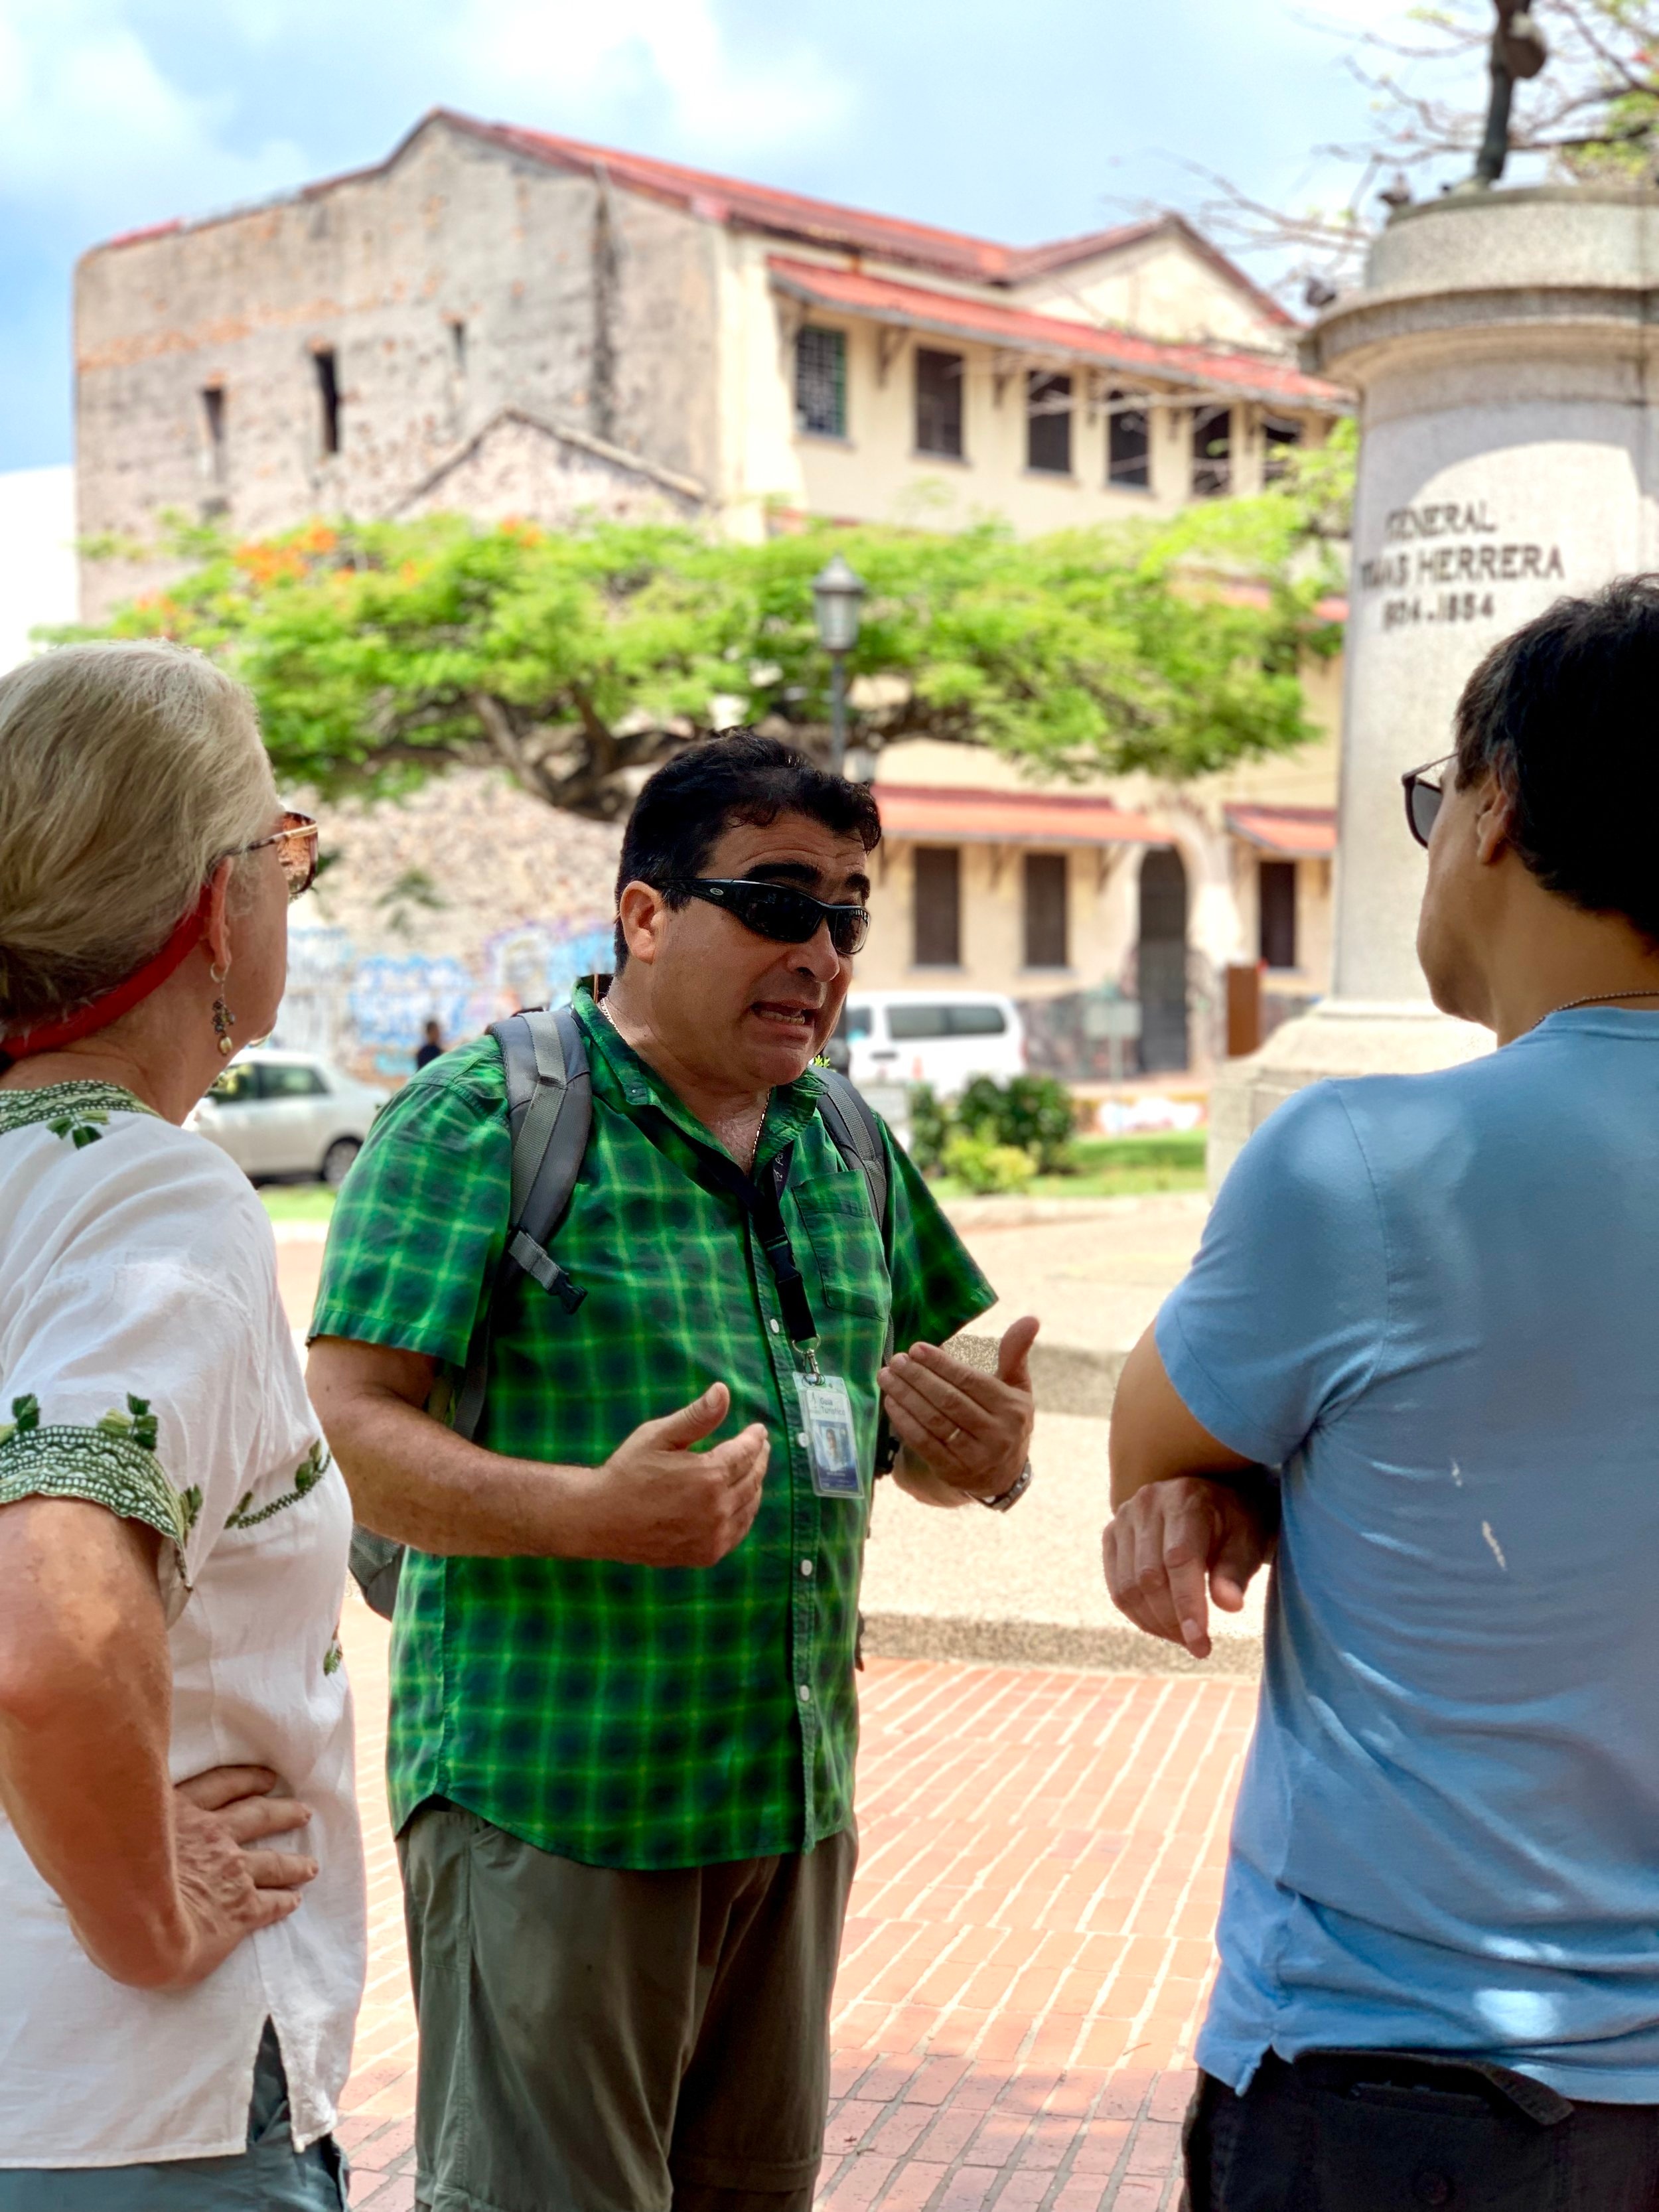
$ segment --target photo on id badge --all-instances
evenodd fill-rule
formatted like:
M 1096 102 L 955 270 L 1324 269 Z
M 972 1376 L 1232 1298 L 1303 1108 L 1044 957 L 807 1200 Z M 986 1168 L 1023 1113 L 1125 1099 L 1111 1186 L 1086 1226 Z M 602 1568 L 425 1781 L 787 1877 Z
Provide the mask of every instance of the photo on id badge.
M 859 1498 L 862 1492 L 851 1405 L 845 1380 L 838 1376 L 797 1376 L 796 1380 L 815 1493 L 826 1497 Z

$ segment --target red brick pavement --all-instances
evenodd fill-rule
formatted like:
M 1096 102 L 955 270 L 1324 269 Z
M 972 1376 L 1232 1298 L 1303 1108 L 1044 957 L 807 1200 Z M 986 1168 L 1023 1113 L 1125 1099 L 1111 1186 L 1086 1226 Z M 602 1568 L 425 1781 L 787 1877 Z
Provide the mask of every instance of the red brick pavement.
M 1252 1717 L 1254 1686 L 1218 1679 L 1097 1676 L 931 1662 L 873 1661 L 864 1680 L 860 1811 L 863 1856 L 849 1914 L 835 2014 L 832 2104 L 818 2203 L 827 2212 L 1170 2212 L 1176 2200 L 1179 2122 L 1191 2084 L 1190 2052 L 1208 1980 L 1229 1813 Z M 397 1872 L 380 1786 L 386 1646 L 380 1625 L 354 1604 L 345 1637 L 358 1697 L 372 1916 L 369 1984 L 340 2132 L 356 2165 L 353 2205 L 402 2212 L 412 2205 L 413 2024 L 404 1959 Z

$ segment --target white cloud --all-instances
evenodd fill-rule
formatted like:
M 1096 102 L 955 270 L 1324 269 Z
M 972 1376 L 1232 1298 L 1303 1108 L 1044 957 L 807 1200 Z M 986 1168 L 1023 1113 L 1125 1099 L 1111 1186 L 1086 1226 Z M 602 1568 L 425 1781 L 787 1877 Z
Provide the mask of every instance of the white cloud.
M 600 8 L 589 0 L 468 0 L 450 21 L 444 43 L 458 82 L 470 99 L 515 104 L 517 113 L 547 102 L 564 118 L 614 117 L 618 123 L 646 106 L 664 115 L 678 150 L 695 151 L 720 167 L 785 143 L 821 140 L 847 119 L 854 103 L 851 82 L 807 41 L 767 59 L 738 53 L 719 21 L 714 0 L 615 0 Z
M 135 27 L 124 0 L 0 0 L 0 198 L 69 216 L 76 227 L 123 227 L 266 191 L 306 173 L 301 149 L 283 140 L 242 149 L 230 144 L 230 101 L 191 96 L 166 76 Z
M 204 92 L 190 88 L 173 64 L 184 10 L 142 0 L 0 0 L 0 202 L 27 209 L 41 228 L 86 240 L 179 214 L 200 213 L 295 185 L 331 163 L 319 150 L 248 130 L 246 103 L 251 69 L 308 73 L 326 52 L 381 52 L 387 36 L 398 42 L 386 79 L 422 88 L 421 96 L 495 116 L 639 143 L 728 169 L 781 146 L 822 143 L 842 126 L 854 105 L 851 82 L 807 40 L 769 38 L 762 50 L 744 50 L 724 29 L 713 0 L 363 0 L 343 25 L 322 0 L 221 0 L 214 50 L 219 75 Z M 383 152 L 379 133 L 355 158 Z

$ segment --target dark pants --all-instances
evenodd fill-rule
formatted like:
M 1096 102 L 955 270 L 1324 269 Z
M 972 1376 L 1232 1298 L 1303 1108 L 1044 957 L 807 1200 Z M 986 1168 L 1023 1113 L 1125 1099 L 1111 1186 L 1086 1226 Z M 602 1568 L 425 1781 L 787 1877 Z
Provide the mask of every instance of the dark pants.
M 656 1873 L 588 1867 L 541 1850 L 444 1800 L 428 1802 L 399 1837 L 419 2038 L 416 2203 L 422 2212 L 809 2212 L 822 2148 L 828 2086 L 828 2013 L 857 1840 L 849 1831 L 808 1852 Z
M 1444 2206 L 1455 2212 L 1659 2212 L 1659 2106 L 1570 2101 L 1541 2084 L 1499 2067 L 1425 2054 L 1388 2051 L 1306 2053 L 1291 2064 L 1268 2053 L 1243 2097 L 1202 2074 L 1187 2119 L 1187 2212 L 1406 2212 Z

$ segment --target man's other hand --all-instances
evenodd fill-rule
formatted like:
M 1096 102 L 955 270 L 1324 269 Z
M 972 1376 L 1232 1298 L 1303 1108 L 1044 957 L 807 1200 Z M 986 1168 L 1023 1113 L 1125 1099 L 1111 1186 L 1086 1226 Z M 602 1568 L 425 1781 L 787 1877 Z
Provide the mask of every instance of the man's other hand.
M 1211 1653 L 1206 1595 L 1224 1612 L 1240 1611 L 1249 1580 L 1271 1554 L 1275 1539 L 1251 1506 L 1231 1486 L 1195 1476 L 1178 1476 L 1149 1482 L 1121 1504 L 1103 1534 L 1104 1573 L 1112 1601 L 1138 1628 L 1205 1658 Z
M 577 1476 L 581 1544 L 574 1555 L 655 1567 L 712 1567 L 743 1540 L 758 1510 L 770 1448 L 765 1427 L 755 1423 L 714 1449 L 697 1454 L 690 1448 L 717 1429 L 730 1407 L 730 1391 L 718 1382 L 690 1405 L 637 1427 L 599 1468 Z
M 1018 1480 L 1029 1455 L 1034 1415 L 1029 1355 L 1041 1324 L 1033 1316 L 1015 1321 L 1000 1338 L 995 1375 L 987 1374 L 924 1342 L 896 1353 L 878 1373 L 890 1421 L 905 1449 L 897 1476 L 902 1486 L 928 1502 L 959 1504 L 970 1496 L 990 1499 L 1002 1494 Z

